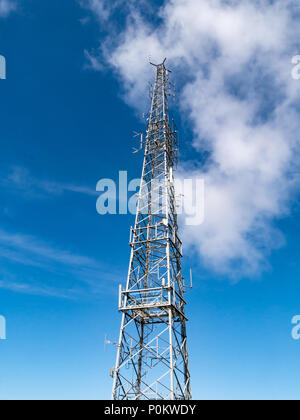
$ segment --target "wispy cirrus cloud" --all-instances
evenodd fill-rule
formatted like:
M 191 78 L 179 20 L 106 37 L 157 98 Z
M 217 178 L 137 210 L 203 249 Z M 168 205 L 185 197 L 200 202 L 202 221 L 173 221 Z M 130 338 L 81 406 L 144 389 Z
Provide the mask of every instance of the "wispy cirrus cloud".
M 18 232 L 10 232 L 0 227 L 0 257 L 4 265 L 10 266 L 10 271 L 2 275 L 0 269 L 0 288 L 28 294 L 38 294 L 61 297 L 67 296 L 71 298 L 86 295 L 98 295 L 109 292 L 112 282 L 119 281 L 120 275 L 116 267 L 112 268 L 103 263 L 57 245 L 31 235 Z M 25 168 L 16 166 L 5 176 L 0 181 L 1 188 L 14 194 L 22 195 L 30 200 L 35 199 L 53 198 L 54 199 L 66 193 L 82 194 L 90 197 L 97 196 L 96 190 L 88 187 L 69 183 L 61 183 L 35 177 Z M 14 275 L 21 270 L 22 276 Z
M 78 293 L 73 289 L 67 290 L 50 287 L 41 285 L 37 285 L 29 283 L 28 281 L 24 283 L 12 279 L 12 277 L 6 274 L 2 280 L 0 276 L 0 289 L 22 294 L 43 296 L 47 297 L 51 297 L 63 299 L 73 299 L 77 297 Z
M 72 298 L 82 295 L 96 295 L 109 292 L 111 284 L 119 281 L 120 276 L 116 267 L 112 268 L 100 263 L 92 258 L 84 256 L 50 243 L 41 240 L 33 236 L 10 232 L 0 229 L 0 257 L 3 261 L 14 264 L 18 269 L 16 271 L 22 273 L 21 277 L 11 271 L 3 273 L 1 267 L 0 274 L 0 288 L 23 293 L 41 294 L 51 296 L 51 295 L 61 297 L 66 296 Z M 22 270 L 21 266 L 27 269 Z
M 135 8 L 127 8 L 125 22 L 122 29 L 109 26 L 109 34 L 94 58 L 101 57 L 102 62 L 114 69 L 123 86 L 124 98 L 127 103 L 138 109 L 144 109 L 145 88 L 153 71 L 148 64 L 148 57 L 159 63 L 166 56 L 181 86 L 177 100 L 183 115 L 189 122 L 194 134 L 195 161 L 182 164 L 184 176 L 200 177 L 206 180 L 206 220 L 198 229 L 184 229 L 185 244 L 195 251 L 203 263 L 217 272 L 231 276 L 257 275 L 268 266 L 268 255 L 272 249 L 280 247 L 284 242 L 281 232 L 276 227 L 276 220 L 289 214 L 291 204 L 299 191 L 300 115 L 299 105 L 300 85 L 291 78 L 291 57 L 299 53 L 300 17 L 300 4 L 292 0 L 168 0 L 150 16 L 134 1 Z M 204 166 L 197 162 L 197 153 L 207 151 L 209 157 Z
M 0 16 L 1 18 L 5 18 L 7 17 L 13 12 L 17 10 L 18 6 L 17 2 L 13 0 L 0 0 Z
M 2 179 L 1 185 L 5 187 L 10 188 L 29 196 L 39 196 L 52 195 L 57 196 L 62 194 L 66 192 L 70 192 L 83 194 L 93 196 L 97 196 L 96 189 L 94 189 L 89 187 L 72 184 L 56 182 L 43 179 L 37 178 L 31 175 L 28 169 L 18 166 L 14 166 L 11 171 L 7 176 Z
M 97 268 L 97 264 L 89 258 L 78 255 L 68 251 L 51 246 L 31 236 L 17 233 L 9 233 L 0 229 L 0 244 L 7 246 L 8 248 L 18 250 L 26 254 L 35 256 L 34 262 L 52 262 L 74 267 L 80 267 L 84 266 Z

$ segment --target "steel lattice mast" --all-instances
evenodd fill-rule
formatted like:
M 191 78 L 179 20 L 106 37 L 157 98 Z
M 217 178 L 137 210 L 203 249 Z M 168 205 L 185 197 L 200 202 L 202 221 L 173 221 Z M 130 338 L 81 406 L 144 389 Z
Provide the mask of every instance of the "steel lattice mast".
M 170 124 L 168 108 L 169 73 L 165 66 L 165 62 L 156 66 L 156 78 L 152 96 L 152 102 L 145 143 L 144 161 L 135 227 L 131 229 L 131 254 L 128 278 L 125 291 L 120 287 L 119 309 L 122 313 L 122 320 L 116 365 L 114 372 L 114 379 L 112 400 L 191 400 L 190 377 L 188 360 L 185 307 L 183 279 L 181 269 L 182 243 L 178 235 L 178 229 L 173 171 L 177 158 L 177 136 Z

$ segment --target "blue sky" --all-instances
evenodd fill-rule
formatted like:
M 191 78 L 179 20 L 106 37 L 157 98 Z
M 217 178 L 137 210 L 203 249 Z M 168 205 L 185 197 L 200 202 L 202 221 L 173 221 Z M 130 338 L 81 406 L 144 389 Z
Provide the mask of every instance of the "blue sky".
M 290 73 L 290 58 L 299 52 L 296 44 L 288 45 L 282 39 L 282 50 L 275 50 L 271 41 L 278 33 L 263 33 L 264 43 L 258 38 L 248 40 L 248 50 L 267 49 L 270 61 L 264 76 L 273 87 L 280 83 L 282 97 L 289 99 L 280 110 L 278 97 L 266 99 L 255 69 L 261 68 L 260 56 L 244 57 L 240 44 L 226 50 L 230 37 L 227 32 L 222 32 L 206 46 L 207 61 L 202 50 L 197 53 L 203 61 L 203 68 L 193 56 L 190 61 L 180 52 L 176 57 L 173 39 L 165 39 L 162 52 L 157 49 L 155 38 L 141 31 L 139 19 L 133 19 L 133 10 L 108 10 L 107 2 L 99 9 L 100 2 L 85 2 L 86 8 L 75 1 L 53 1 L 20 0 L 14 9 L 0 18 L 0 53 L 7 59 L 7 80 L 0 80 L 1 149 L 0 160 L 0 313 L 7 319 L 7 341 L 0 341 L 0 399 L 109 399 L 112 385 L 108 372 L 115 362 L 115 348 L 109 345 L 104 353 L 104 335 L 116 341 L 120 325 L 117 303 L 118 284 L 126 281 L 129 253 L 129 228 L 134 222 L 134 216 L 99 216 L 96 211 L 96 183 L 101 178 L 118 179 L 119 170 L 128 170 L 130 178 L 140 177 L 141 155 L 132 155 L 132 133 L 143 128 L 141 116 L 146 109 L 143 100 L 147 80 L 153 76 L 152 69 L 148 69 L 147 55 L 159 60 L 164 52 L 169 56 L 179 93 L 177 107 L 170 105 L 181 133 L 182 170 L 189 174 L 202 170 L 203 154 L 206 150 L 215 162 L 204 170 L 210 190 L 208 205 L 219 201 L 216 191 L 230 197 L 230 216 L 226 222 L 216 214 L 194 236 L 183 228 L 182 234 L 186 241 L 184 268 L 186 276 L 191 266 L 194 272 L 194 288 L 188 295 L 188 328 L 193 397 L 198 399 L 281 398 L 299 398 L 300 391 L 298 361 L 300 343 L 291 339 L 291 318 L 300 313 L 299 295 L 300 289 L 299 243 L 300 219 L 297 177 L 291 179 L 286 168 L 297 172 L 297 165 L 290 157 L 290 150 L 297 157 L 297 145 L 290 142 L 297 128 L 286 115 L 294 116 L 300 82 L 282 82 L 285 75 Z M 200 84 L 205 100 L 205 110 L 216 105 L 210 101 L 221 83 L 210 69 L 218 49 L 227 53 L 218 55 L 220 73 L 226 80 L 230 77 L 225 56 L 242 67 L 251 59 L 253 63 L 249 91 L 244 92 L 241 77 L 241 95 L 231 90 L 230 94 L 239 105 L 240 111 L 237 137 L 252 134 L 254 162 L 243 161 L 256 176 L 250 180 L 232 159 L 230 169 L 223 163 L 229 161 L 219 142 L 227 143 L 225 133 L 231 129 L 231 117 L 220 110 L 223 138 L 219 137 L 220 128 L 207 112 L 198 117 L 204 104 L 196 94 Z M 163 5 L 158 1 L 141 14 L 149 26 L 155 25 L 157 37 L 181 9 L 160 9 L 162 22 L 153 17 L 152 8 Z M 265 18 L 285 26 L 289 17 L 268 8 Z M 274 81 L 274 56 L 286 61 L 286 68 Z M 275 140 L 274 151 L 267 143 L 261 151 L 262 129 Z M 221 98 L 236 120 L 235 103 L 222 92 Z M 267 174 L 257 163 L 257 153 L 268 157 Z M 136 39 L 143 39 L 148 47 L 141 57 Z M 177 47 L 189 53 L 189 36 Z M 193 105 L 186 104 L 189 90 L 194 87 Z M 281 124 L 271 114 L 272 105 L 276 108 Z M 132 20 L 130 31 L 124 22 L 124 16 Z M 257 195 L 251 198 L 253 183 L 257 185 Z M 120 38 L 112 39 L 115 28 L 121 33 Z M 268 121 L 269 125 L 262 127 L 256 120 Z M 186 85 L 185 74 L 195 85 Z M 220 16 L 225 6 L 221 5 L 216 16 Z M 202 40 L 211 34 L 201 32 Z M 228 223 L 230 234 L 222 227 Z M 245 196 L 239 193 L 248 189 L 249 194 Z M 212 77 L 204 75 L 204 66 Z M 213 243 L 204 240 L 208 237 L 215 239 Z M 249 20 L 257 11 L 251 9 Z M 244 16 L 240 9 L 235 17 Z M 209 9 L 203 11 L 209 20 Z

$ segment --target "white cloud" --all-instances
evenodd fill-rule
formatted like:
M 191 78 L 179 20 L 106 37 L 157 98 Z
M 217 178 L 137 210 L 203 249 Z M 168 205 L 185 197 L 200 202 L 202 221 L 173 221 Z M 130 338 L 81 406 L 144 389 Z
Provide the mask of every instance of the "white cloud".
M 89 69 L 97 71 L 101 71 L 104 70 L 105 66 L 102 65 L 101 58 L 100 58 L 91 54 L 89 51 L 85 50 L 85 56 L 87 60 L 86 68 Z
M 197 229 L 184 231 L 185 243 L 196 251 L 203 262 L 218 272 L 233 275 L 253 275 L 259 273 L 267 264 L 265 256 L 273 249 L 283 244 L 283 237 L 274 227 L 274 220 L 287 214 L 299 180 L 294 174 L 299 170 L 299 149 L 300 115 L 297 103 L 300 99 L 300 84 L 291 78 L 291 57 L 298 53 L 300 4 L 290 0 L 169 0 L 156 13 L 160 20 L 154 24 L 139 8 L 132 9 L 127 17 L 127 24 L 121 33 L 110 34 L 101 49 L 103 59 L 115 69 L 124 87 L 126 101 L 133 106 L 140 108 L 152 70 L 147 59 L 149 55 L 159 63 L 165 56 L 182 86 L 179 96 L 180 109 L 193 127 L 194 135 L 193 144 L 197 152 L 208 149 L 210 158 L 203 168 L 194 167 L 186 162 L 182 165 L 185 175 L 202 176 L 206 181 L 206 219 L 204 224 Z
M 79 0 L 79 4 L 84 8 L 89 9 L 94 13 L 101 22 L 107 20 L 110 15 L 110 11 L 109 4 L 107 0 Z
M 8 16 L 17 9 L 17 4 L 15 1 L 9 0 L 0 0 L 0 17 L 6 17 Z

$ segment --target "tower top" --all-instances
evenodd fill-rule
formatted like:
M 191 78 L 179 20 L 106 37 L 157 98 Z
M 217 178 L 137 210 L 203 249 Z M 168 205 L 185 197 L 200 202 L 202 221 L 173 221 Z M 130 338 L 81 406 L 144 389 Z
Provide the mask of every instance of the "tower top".
M 150 64 L 153 66 L 157 68 L 162 68 L 168 71 L 169 72 L 171 72 L 171 70 L 170 70 L 165 67 L 165 64 L 167 60 L 167 58 L 165 58 L 161 64 L 155 64 L 150 61 Z

